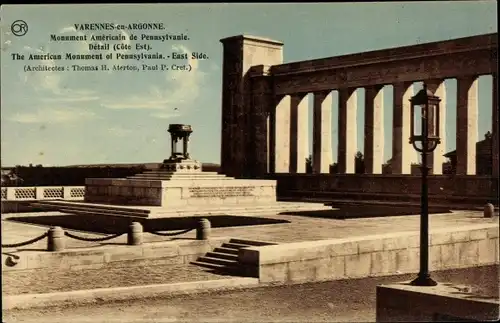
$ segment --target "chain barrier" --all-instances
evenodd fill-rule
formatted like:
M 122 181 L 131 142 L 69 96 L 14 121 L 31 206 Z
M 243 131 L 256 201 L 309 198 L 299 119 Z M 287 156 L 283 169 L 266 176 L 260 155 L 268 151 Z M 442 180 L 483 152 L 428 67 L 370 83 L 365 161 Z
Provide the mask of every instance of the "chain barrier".
M 98 238 L 87 238 L 78 236 L 65 231 L 64 233 L 67 237 L 82 241 L 99 242 L 113 239 L 118 237 L 126 233 L 122 233 L 116 234 L 110 236 Z
M 40 236 L 30 240 L 24 242 L 12 244 L 1 244 L 2 248 L 15 248 L 25 246 L 39 241 L 47 237 L 48 235 L 48 231 Z
M 68 237 L 76 240 L 92 242 L 98 242 L 110 240 L 121 236 L 127 233 L 120 233 L 105 237 L 95 238 L 88 238 L 79 236 L 65 231 L 64 235 Z M 15 248 L 24 246 L 35 243 L 49 236 L 47 232 L 33 239 L 24 242 L 12 244 L 1 244 L 2 248 Z M 149 231 L 149 233 L 160 236 L 174 236 L 184 234 L 196 229 L 197 228 L 190 228 L 188 229 L 170 233 L 166 232 L 153 231 Z
M 170 233 L 164 233 L 157 231 L 148 231 L 149 233 L 160 236 L 174 236 L 183 234 L 189 232 L 193 230 L 195 230 L 195 228 L 191 228 L 189 229 L 183 230 L 178 232 Z

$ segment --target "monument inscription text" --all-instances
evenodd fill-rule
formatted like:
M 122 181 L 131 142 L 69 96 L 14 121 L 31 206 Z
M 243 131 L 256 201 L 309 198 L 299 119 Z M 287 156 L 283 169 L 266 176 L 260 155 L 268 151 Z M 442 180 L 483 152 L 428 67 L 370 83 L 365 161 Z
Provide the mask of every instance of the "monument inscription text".
M 254 196 L 253 191 L 255 187 L 247 186 L 229 186 L 225 187 L 196 187 L 188 188 L 192 198 L 213 198 L 211 197 L 220 198 L 234 197 L 247 196 Z

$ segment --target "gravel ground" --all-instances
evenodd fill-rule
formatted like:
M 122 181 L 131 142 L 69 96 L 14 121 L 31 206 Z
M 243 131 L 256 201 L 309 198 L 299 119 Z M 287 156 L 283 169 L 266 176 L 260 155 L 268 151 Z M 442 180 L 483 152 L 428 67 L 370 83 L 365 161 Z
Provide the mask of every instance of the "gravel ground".
M 204 293 L 130 300 L 110 303 L 98 303 L 82 306 L 71 306 L 4 311 L 4 322 L 77 322 L 124 322 L 128 323 L 151 322 L 323 322 L 375 322 L 376 285 L 411 280 L 415 275 L 393 276 L 335 281 L 271 287 L 263 287 L 230 291 L 215 291 Z M 486 290 L 495 291 L 498 298 L 498 266 L 484 267 L 445 271 L 433 273 L 433 277 L 440 282 L 450 282 L 458 284 L 470 284 L 479 286 Z
M 8 272 L 2 273 L 2 283 L 3 295 L 31 294 L 57 292 L 88 289 L 133 286 L 155 284 L 162 284 L 195 281 L 220 279 L 232 277 L 216 274 L 197 266 L 188 264 L 174 265 L 165 265 L 147 266 L 149 265 L 118 268 L 106 268 L 87 270 L 63 271 L 55 271 L 51 269 L 38 270 L 35 272 Z

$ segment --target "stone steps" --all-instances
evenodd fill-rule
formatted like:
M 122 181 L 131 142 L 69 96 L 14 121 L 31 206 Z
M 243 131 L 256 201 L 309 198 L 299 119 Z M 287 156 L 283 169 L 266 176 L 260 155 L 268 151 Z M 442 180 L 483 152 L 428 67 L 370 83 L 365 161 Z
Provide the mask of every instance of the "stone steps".
M 216 248 L 212 251 L 200 257 L 195 261 L 191 262 L 191 264 L 214 270 L 218 272 L 236 275 L 243 275 L 243 270 L 238 260 L 238 255 L 239 249 L 247 247 L 275 244 L 267 242 L 238 239 L 230 239 L 230 241 L 222 244 L 221 246 Z
M 80 203 L 68 201 L 41 201 L 30 204 L 34 207 L 41 208 L 53 211 L 59 211 L 64 213 L 77 214 L 111 216 L 137 217 L 144 218 L 161 218 L 189 216 L 218 215 L 251 215 L 268 214 L 297 211 L 329 210 L 332 208 L 321 204 L 307 203 L 280 202 L 257 204 L 239 204 L 227 206 L 207 206 L 202 209 L 198 206 L 171 210 L 167 208 L 151 207 L 147 209 L 135 208 L 127 208 L 118 206 Z

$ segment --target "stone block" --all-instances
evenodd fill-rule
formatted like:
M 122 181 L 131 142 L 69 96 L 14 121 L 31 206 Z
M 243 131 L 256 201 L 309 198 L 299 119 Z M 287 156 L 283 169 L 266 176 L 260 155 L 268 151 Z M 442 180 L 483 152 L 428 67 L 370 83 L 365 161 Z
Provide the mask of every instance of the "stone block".
M 451 284 L 439 284 L 434 287 L 427 287 L 413 286 L 404 282 L 396 284 L 377 286 L 376 297 L 376 322 L 420 322 L 443 321 L 436 318 L 436 314 L 456 318 L 460 321 L 488 321 L 496 319 L 499 313 L 497 301 L 489 300 L 480 300 L 472 298 L 469 293 L 457 293 L 457 287 L 463 288 L 465 286 L 459 286 Z
M 420 249 L 418 248 L 410 248 L 408 251 L 408 265 L 410 269 L 410 272 L 416 272 L 419 270 L 420 266 Z
M 316 263 L 316 267 L 315 280 L 317 281 L 330 280 L 341 279 L 345 277 L 345 256 L 340 256 L 338 257 L 334 257 L 328 258 L 318 259 Z
M 395 237 L 387 238 L 383 239 L 383 250 L 398 250 L 405 249 L 410 247 L 410 239 L 411 239 L 418 236 L 402 236 L 400 237 Z
M 212 250 L 210 244 L 205 242 L 204 244 L 196 245 L 183 246 L 179 246 L 178 253 L 179 256 L 198 254 L 204 254 Z
M 310 260 L 289 262 L 288 265 L 288 282 L 310 282 L 316 280 L 316 273 L 317 267 L 319 267 L 321 263 L 321 259 L 308 259 Z
M 344 242 L 336 244 L 333 244 L 330 249 L 330 256 L 335 257 L 337 256 L 354 255 L 358 254 L 358 242 L 356 241 L 347 241 L 349 242 Z
M 443 266 L 441 254 L 441 249 L 442 245 L 437 245 L 435 246 L 430 246 L 429 249 L 429 269 L 432 270 L 438 270 L 442 268 Z
M 499 242 L 494 240 L 496 239 L 484 239 L 486 240 L 482 240 L 478 241 L 478 264 L 484 265 L 485 264 L 491 264 L 495 263 L 496 259 L 496 248 Z
M 488 228 L 487 230 L 487 234 L 488 238 L 498 238 L 499 236 L 499 228 L 497 225 L 496 227 Z
M 375 252 L 371 253 L 371 263 L 370 274 L 373 275 L 389 274 L 393 274 L 397 271 L 396 252 L 394 249 L 389 251 L 383 251 Z
M 112 262 L 128 260 L 133 260 L 142 259 L 143 257 L 143 252 L 142 248 L 125 248 L 123 249 L 117 249 L 110 252 L 106 255 L 105 260 L 107 262 Z
M 453 244 L 443 244 L 445 245 L 441 245 L 441 259 L 443 268 L 456 268 L 459 266 L 460 262 L 459 251 L 458 247 Z
M 274 264 L 262 265 L 261 264 L 259 272 L 259 281 L 262 283 L 267 283 L 278 282 L 285 283 L 288 279 L 288 263 L 278 263 Z
M 415 269 L 410 262 L 410 258 L 409 253 L 410 253 L 410 249 L 404 249 L 402 250 L 397 250 L 395 251 L 396 273 L 411 273 Z
M 162 246 L 154 247 L 154 245 L 153 244 L 151 248 L 150 245 L 148 245 L 143 248 L 143 258 L 153 258 L 174 257 L 178 255 L 179 255 L 179 247 L 174 245 L 166 246 Z
M 58 253 L 45 253 L 43 254 L 27 255 L 27 269 L 48 268 L 53 268 L 55 267 L 61 269 L 69 269 L 70 265 L 67 260 L 68 258 Z
M 483 240 L 487 239 L 487 230 L 483 229 L 479 229 L 481 230 L 472 230 L 469 232 L 470 236 L 470 240 Z
M 418 248 L 420 245 L 420 239 L 419 235 L 410 235 L 409 237 L 408 235 L 406 242 L 407 240 L 408 248 Z
M 437 233 L 432 233 L 430 236 L 429 244 L 432 245 L 443 245 L 450 244 L 453 242 L 452 237 L 452 233 L 450 232 L 435 232 Z
M 371 267 L 371 254 L 358 254 L 354 255 L 349 255 L 345 256 L 346 277 L 352 278 L 361 277 L 365 277 L 369 276 Z
M 302 261 L 310 259 L 322 258 L 329 257 L 331 248 L 333 242 L 325 241 L 308 241 L 310 242 L 291 243 L 258 247 L 259 253 L 259 265 L 277 263 L 282 263 L 296 261 Z
M 360 240 L 357 242 L 358 246 L 358 252 L 359 254 L 366 253 L 370 253 L 378 251 L 382 251 L 384 248 L 384 241 L 381 239 L 376 239 L 374 240 Z
M 471 241 L 467 243 L 458 243 L 455 245 L 458 249 L 459 255 L 459 265 L 462 266 L 477 265 L 479 260 L 479 245 L 478 241 Z
M 470 236 L 469 231 L 459 231 L 455 232 L 452 232 L 452 242 L 456 243 L 465 242 L 470 240 Z

